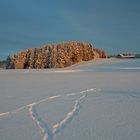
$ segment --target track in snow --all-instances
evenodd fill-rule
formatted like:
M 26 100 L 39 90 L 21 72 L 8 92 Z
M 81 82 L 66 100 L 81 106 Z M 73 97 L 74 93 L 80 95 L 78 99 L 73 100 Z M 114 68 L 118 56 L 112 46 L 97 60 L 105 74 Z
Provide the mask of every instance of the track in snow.
M 73 119 L 79 112 L 81 108 L 81 106 L 85 98 L 90 94 L 96 91 L 96 89 L 92 88 L 90 89 L 89 89 L 78 92 L 63 95 L 59 95 L 48 97 L 43 99 L 32 103 L 21 107 L 13 111 L 9 112 L 0 113 L 0 118 L 2 118 L 8 115 L 10 115 L 15 114 L 24 109 L 28 109 L 30 116 L 35 123 L 36 123 L 40 130 L 42 136 L 42 140 L 53 140 L 54 135 L 55 136 L 63 130 Z M 40 117 L 37 111 L 36 107 L 43 102 L 50 101 L 59 98 L 67 97 L 72 96 L 76 96 L 79 95 L 81 96 L 75 100 L 75 103 L 72 110 L 65 115 L 63 119 L 59 122 L 53 125 L 52 129 L 50 128 L 49 127 L 45 121 Z

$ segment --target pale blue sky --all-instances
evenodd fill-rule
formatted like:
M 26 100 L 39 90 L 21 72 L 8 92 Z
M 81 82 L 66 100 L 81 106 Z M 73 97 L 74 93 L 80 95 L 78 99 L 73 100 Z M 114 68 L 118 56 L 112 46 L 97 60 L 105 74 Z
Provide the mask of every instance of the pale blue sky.
M 0 0 L 0 59 L 4 59 L 10 54 L 16 53 L 27 48 L 39 47 L 45 44 L 52 43 L 57 43 L 63 41 L 83 41 L 88 42 L 94 45 L 94 47 L 103 49 L 109 54 L 124 52 L 125 53 L 129 52 L 140 53 L 140 0 Z

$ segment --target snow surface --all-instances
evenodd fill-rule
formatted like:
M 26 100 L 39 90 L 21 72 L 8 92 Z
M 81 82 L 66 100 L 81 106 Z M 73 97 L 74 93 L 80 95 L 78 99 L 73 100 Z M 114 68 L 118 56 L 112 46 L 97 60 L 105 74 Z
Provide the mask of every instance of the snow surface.
M 75 65 L 71 67 L 62 69 L 36 70 L 0 70 L 0 140 L 73 140 L 140 140 L 140 90 L 140 74 L 139 65 L 140 60 L 124 60 L 110 59 L 108 60 L 97 60 L 97 62 L 92 61 Z

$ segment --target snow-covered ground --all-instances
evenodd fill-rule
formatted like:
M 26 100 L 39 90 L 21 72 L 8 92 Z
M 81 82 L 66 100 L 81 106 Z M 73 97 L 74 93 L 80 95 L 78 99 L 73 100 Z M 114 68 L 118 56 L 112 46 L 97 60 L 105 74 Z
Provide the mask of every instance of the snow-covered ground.
M 140 90 L 140 60 L 125 60 L 111 59 L 109 60 L 102 60 L 86 62 L 67 68 L 62 69 L 42 70 L 0 70 L 0 140 L 140 140 Z

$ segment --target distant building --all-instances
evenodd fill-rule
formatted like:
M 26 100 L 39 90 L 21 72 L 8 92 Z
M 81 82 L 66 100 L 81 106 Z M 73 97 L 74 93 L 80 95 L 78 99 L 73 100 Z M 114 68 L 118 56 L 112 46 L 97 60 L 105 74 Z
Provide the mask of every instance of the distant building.
M 133 58 L 137 57 L 133 54 L 119 54 L 114 57 L 118 58 Z

